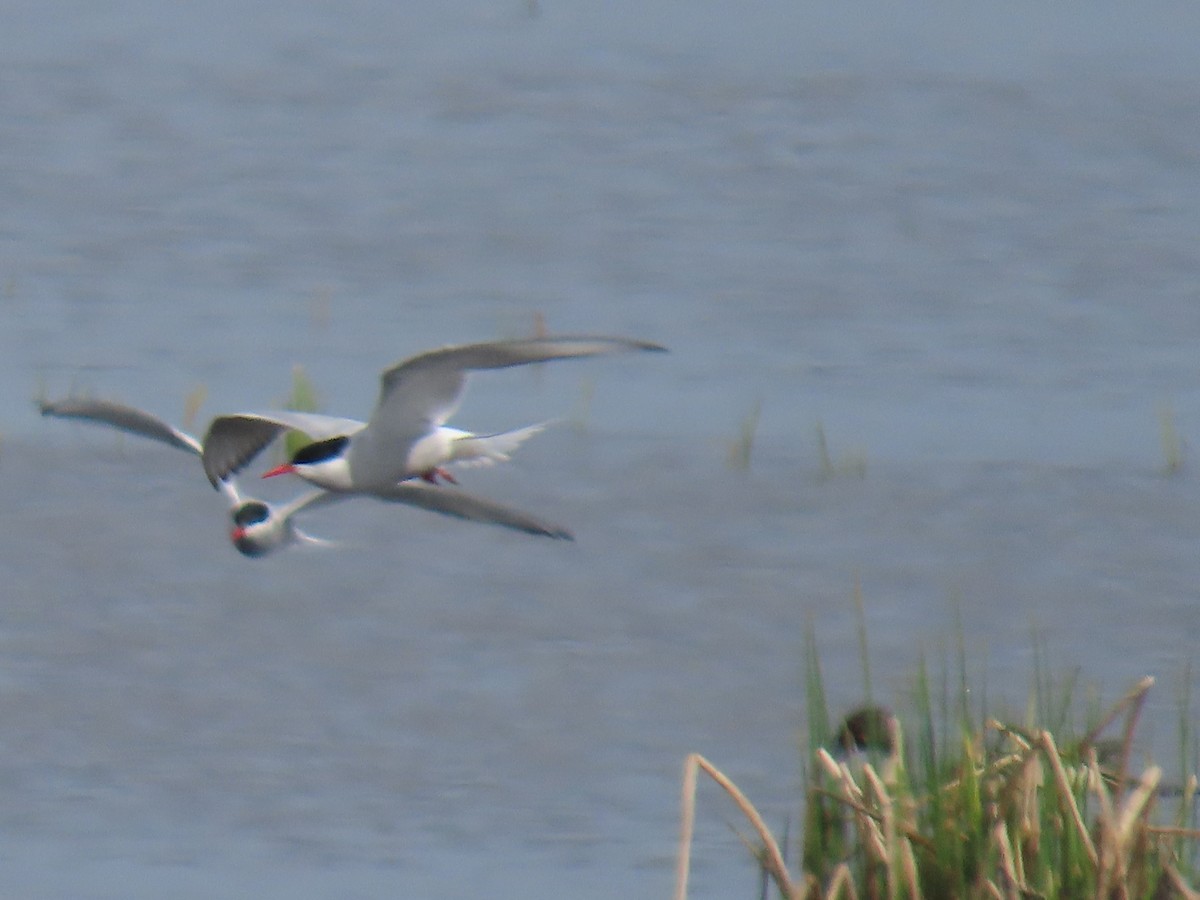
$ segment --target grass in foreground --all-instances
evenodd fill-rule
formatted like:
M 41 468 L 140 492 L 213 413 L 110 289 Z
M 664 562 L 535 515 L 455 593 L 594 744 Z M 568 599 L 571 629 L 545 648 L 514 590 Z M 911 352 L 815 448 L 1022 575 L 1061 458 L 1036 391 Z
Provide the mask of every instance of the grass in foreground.
M 836 735 L 830 731 L 819 666 L 809 634 L 806 675 L 810 739 L 800 871 L 791 871 L 779 843 L 752 804 L 718 768 L 698 753 L 688 755 L 684 768 L 681 831 L 675 899 L 686 898 L 697 783 L 701 771 L 723 788 L 749 822 L 755 836 L 746 840 L 781 897 L 826 900 L 837 898 L 1198 898 L 1189 884 L 1198 834 L 1190 825 L 1198 781 L 1191 774 L 1178 786 L 1164 785 L 1162 768 L 1149 764 L 1139 775 L 1131 772 L 1131 750 L 1138 717 L 1154 679 L 1145 677 L 1078 741 L 1037 724 L 1021 726 L 987 717 L 977 728 L 968 725 L 966 690 L 953 705 L 941 690 L 939 717 L 963 716 L 959 728 L 935 729 L 934 696 L 922 665 L 918 678 L 913 749 L 906 749 L 903 728 L 882 706 L 858 711 L 877 749 L 852 749 L 852 714 Z M 1158 808 L 1160 797 L 1178 796 L 1178 811 L 1170 825 Z M 1120 737 L 1103 741 L 1101 734 L 1120 721 Z M 1038 696 L 1049 699 L 1041 684 Z

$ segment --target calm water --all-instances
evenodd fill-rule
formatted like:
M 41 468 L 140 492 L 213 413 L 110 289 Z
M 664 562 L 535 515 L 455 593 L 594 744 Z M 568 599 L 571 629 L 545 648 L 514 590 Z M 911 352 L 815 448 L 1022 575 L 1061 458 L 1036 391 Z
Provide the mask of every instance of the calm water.
M 7 4 L 0 46 L 0 400 L 0 894 L 25 897 L 503 897 L 664 897 L 670 888 L 680 762 L 693 749 L 725 768 L 777 825 L 797 811 L 804 622 L 815 623 L 835 708 L 862 697 L 852 590 L 862 581 L 876 693 L 902 705 L 921 650 L 940 661 L 960 618 L 972 669 L 994 705 L 1023 706 L 1037 628 L 1062 672 L 1077 666 L 1110 697 L 1145 673 L 1161 678 L 1143 734 L 1147 746 L 1172 747 L 1176 688 L 1200 630 L 1200 496 L 1193 470 L 1164 477 L 1160 412 L 1194 445 L 1200 414 L 1200 119 L 1195 10 L 1162 5 L 1131 15 L 1103 5 L 1082 16 L 1016 5 L 966 21 L 929 6 L 845 18 L 768 3 L 748 12 L 714 4 L 549 4 L 533 19 L 521 3 L 199 4 L 187 13 L 123 0 L 107 4 Z M 306 525 L 342 547 L 248 562 L 226 545 L 220 501 L 185 455 L 35 416 L 31 397 L 84 389 L 180 418 L 186 393 L 206 385 L 204 414 L 273 404 L 302 363 L 335 413 L 366 415 L 380 367 L 431 345 L 529 332 L 539 315 L 553 331 L 625 333 L 669 344 L 670 357 L 621 358 L 480 376 L 456 421 L 484 431 L 562 417 L 506 467 L 465 475 L 469 488 L 571 525 L 579 541 L 567 546 L 363 502 L 321 512 Z M 693 896 L 753 897 L 756 883 L 723 797 L 704 789 Z M 726 466 L 727 446 L 756 402 L 763 412 L 749 472 Z M 838 460 L 866 460 L 866 477 L 820 477 L 818 424 Z

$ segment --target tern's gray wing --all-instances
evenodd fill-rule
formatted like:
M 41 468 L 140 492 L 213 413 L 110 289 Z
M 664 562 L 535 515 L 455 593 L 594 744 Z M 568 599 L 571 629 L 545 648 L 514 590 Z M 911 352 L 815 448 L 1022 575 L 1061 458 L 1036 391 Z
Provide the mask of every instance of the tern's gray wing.
M 262 413 L 243 413 L 219 416 L 211 422 L 203 443 L 202 459 L 205 472 L 213 486 L 241 469 L 278 436 L 292 430 L 301 431 L 315 441 L 354 433 L 365 426 L 358 420 L 285 410 Z
M 632 339 L 608 337 L 563 336 L 495 341 L 439 348 L 407 359 L 382 372 L 379 400 L 370 421 L 372 429 L 406 436 L 444 423 L 459 405 L 468 371 L 494 369 L 547 361 L 637 351 L 666 351 L 661 345 Z
M 567 529 L 546 522 L 529 513 L 510 508 L 493 501 L 477 497 L 461 491 L 417 482 L 403 482 L 381 492 L 373 492 L 373 496 L 393 502 L 403 503 L 462 519 L 497 525 L 521 531 L 529 534 L 573 541 L 573 536 Z
M 107 425 L 123 431 L 167 444 L 198 456 L 202 456 L 202 445 L 191 435 L 168 424 L 149 413 L 117 402 L 84 398 L 67 398 L 57 401 L 43 401 L 38 404 L 42 415 L 83 420 Z M 244 502 L 233 478 L 221 479 L 214 484 L 225 496 L 231 508 L 236 509 Z
M 43 401 L 38 404 L 43 416 L 78 419 L 108 425 L 123 431 L 161 442 L 198 455 L 202 453 L 201 445 L 194 437 L 174 427 L 145 411 L 116 402 L 94 399 L 69 397 L 56 401 Z

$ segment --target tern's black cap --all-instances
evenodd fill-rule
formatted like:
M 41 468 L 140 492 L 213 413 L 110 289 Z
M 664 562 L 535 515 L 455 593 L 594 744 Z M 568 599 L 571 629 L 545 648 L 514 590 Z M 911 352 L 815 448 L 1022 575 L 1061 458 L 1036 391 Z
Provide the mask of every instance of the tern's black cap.
M 270 515 L 270 509 L 266 503 L 259 501 L 247 501 L 237 508 L 233 515 L 235 525 L 245 527 L 266 521 Z
M 344 435 L 311 443 L 299 449 L 292 457 L 292 464 L 313 464 L 334 458 L 341 454 L 350 439 L 349 436 Z

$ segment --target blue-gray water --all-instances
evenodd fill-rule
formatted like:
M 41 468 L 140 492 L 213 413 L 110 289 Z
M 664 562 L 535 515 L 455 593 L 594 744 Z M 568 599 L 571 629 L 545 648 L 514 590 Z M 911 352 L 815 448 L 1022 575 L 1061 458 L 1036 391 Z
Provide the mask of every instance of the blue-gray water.
M 921 650 L 940 660 L 959 615 L 972 670 L 993 703 L 1023 708 L 1037 628 L 1060 672 L 1077 666 L 1111 698 L 1144 673 L 1160 677 L 1144 728 L 1145 744 L 1171 749 L 1177 684 L 1200 630 L 1200 498 L 1193 467 L 1165 478 L 1160 414 L 1194 444 L 1200 421 L 1200 16 L 1193 7 L 1037 4 L 866 6 L 837 13 L 785 3 L 543 3 L 536 18 L 523 3 L 189 4 L 116 3 L 6 4 L 0 47 L 0 672 L 0 894 L 25 897 L 663 897 L 670 888 L 682 756 L 696 749 L 727 770 L 776 825 L 797 811 L 803 624 L 811 616 L 835 708 L 861 698 L 853 584 L 865 594 L 875 693 L 902 705 Z M 530 332 L 538 314 L 552 331 L 622 333 L 667 343 L 673 352 L 479 376 L 456 422 L 484 431 L 562 417 L 503 468 L 464 474 L 467 487 L 572 526 L 579 541 L 562 545 L 364 502 L 319 512 L 305 524 L 342 547 L 249 562 L 227 546 L 221 502 L 184 454 L 34 415 L 34 394 L 89 390 L 180 419 L 186 393 L 206 385 L 205 414 L 272 404 L 302 363 L 334 413 L 367 414 L 380 367 L 431 345 Z M 756 880 L 724 797 L 703 788 L 693 897 L 752 897 Z M 758 401 L 763 412 L 749 472 L 727 468 L 728 443 Z M 821 478 L 817 424 L 838 461 L 866 459 L 866 477 Z

